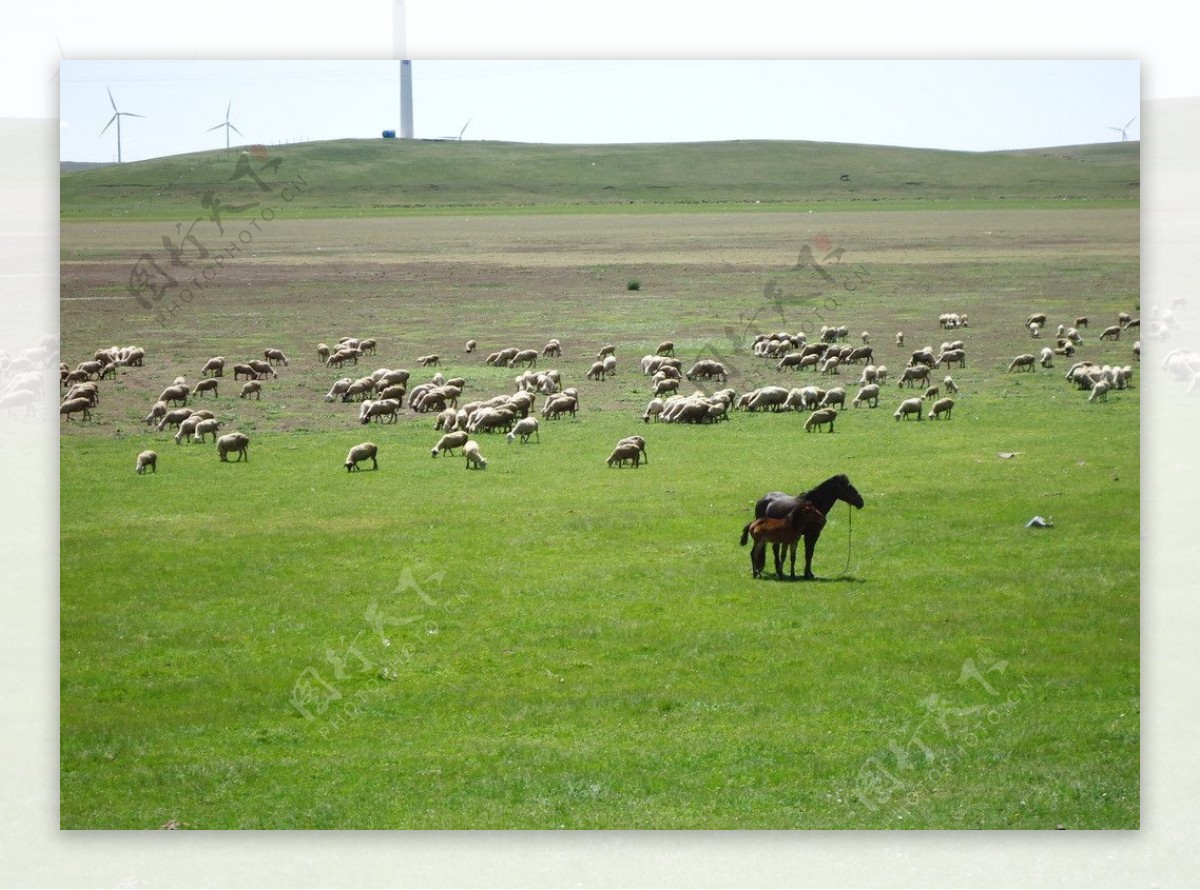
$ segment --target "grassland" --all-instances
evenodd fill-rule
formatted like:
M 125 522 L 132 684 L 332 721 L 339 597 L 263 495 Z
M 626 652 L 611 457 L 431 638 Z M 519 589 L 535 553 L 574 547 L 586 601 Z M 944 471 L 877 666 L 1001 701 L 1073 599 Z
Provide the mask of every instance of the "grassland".
M 510 143 L 371 140 L 340 140 L 260 149 L 250 168 L 257 171 L 269 158 L 283 162 L 261 174 L 265 184 L 301 180 L 305 196 L 289 212 L 310 217 L 337 216 L 441 215 L 470 209 L 473 214 L 596 212 L 626 214 L 662 210 L 805 210 L 969 208 L 1010 204 L 1027 207 L 1136 206 L 1140 195 L 1139 143 L 1116 143 L 1032 151 L 979 153 L 809 142 L 743 142 L 680 144 L 549 146 Z M 187 219 L 207 191 L 221 199 L 232 190 L 238 152 L 214 151 L 72 172 L 61 177 L 63 219 Z M 242 171 L 238 185 L 250 183 L 250 174 Z
M 296 200 L 175 312 L 144 310 L 125 293 L 131 265 L 174 230 L 159 220 L 75 223 L 64 207 L 62 349 L 68 362 L 116 342 L 145 346 L 148 364 L 107 382 L 93 422 L 62 424 L 61 823 L 65 828 L 468 828 L 1137 828 L 1139 818 L 1138 385 L 1091 406 L 1056 373 L 1005 374 L 1010 357 L 1038 346 L 1020 327 L 1032 310 L 1099 323 L 1137 306 L 1138 236 L 1136 209 L 1011 210 L 1008 204 L 956 211 L 492 214 L 304 218 Z M 741 391 L 781 376 L 746 353 L 750 332 L 843 323 L 872 333 L 882 361 L 895 370 L 907 356 L 891 340 L 902 329 L 910 347 L 947 339 L 934 320 L 945 310 L 969 313 L 968 368 L 953 372 L 963 392 L 950 422 L 894 422 L 895 387 L 877 410 L 847 410 L 833 434 L 803 434 L 801 416 L 736 413 L 728 424 L 694 427 L 641 424 L 648 384 L 631 365 L 662 338 L 674 338 L 685 361 L 716 350 L 737 369 L 731 384 Z M 408 415 L 396 426 L 361 428 L 351 406 L 322 401 L 334 373 L 316 364 L 315 344 L 344 334 L 376 336 L 381 350 L 368 366 L 411 367 L 415 355 L 434 351 L 481 396 L 511 389 L 510 375 L 460 351 L 468 336 L 483 350 L 563 339 L 562 375 L 582 391 L 579 419 L 543 424 L 542 443 L 522 447 L 485 436 L 486 472 L 465 472 L 460 458 L 431 460 L 432 419 Z M 210 446 L 178 446 L 139 422 L 156 393 L 178 373 L 194 379 L 206 357 L 252 358 L 273 345 L 293 358 L 259 403 L 239 401 L 227 380 L 213 410 L 253 437 L 248 464 L 220 464 Z M 863 511 L 834 510 L 816 556 L 817 583 L 754 581 L 737 538 L 756 498 L 769 489 L 799 490 L 846 471 L 867 499 Z M 614 440 L 635 431 L 648 437 L 649 465 L 610 471 L 602 462 Z M 369 437 L 381 445 L 380 470 L 348 474 L 340 466 L 348 447 Z M 597 346 L 616 343 L 622 371 L 605 383 L 582 380 Z M 1099 343 L 1088 334 L 1083 356 L 1128 364 L 1129 342 Z M 795 265 L 802 246 L 845 251 L 820 274 Z M 160 473 L 136 477 L 132 460 L 146 446 L 160 451 Z M 1054 517 L 1054 529 L 1025 529 L 1032 514 Z

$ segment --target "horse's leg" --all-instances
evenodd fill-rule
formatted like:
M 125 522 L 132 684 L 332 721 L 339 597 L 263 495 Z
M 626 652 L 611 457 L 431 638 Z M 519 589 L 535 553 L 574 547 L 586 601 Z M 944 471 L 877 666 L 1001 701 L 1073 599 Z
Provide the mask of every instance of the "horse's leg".
M 781 548 L 781 544 L 775 544 L 774 559 L 777 579 L 781 581 L 783 580 L 783 558 L 785 553 Z
M 757 578 L 761 576 L 765 561 L 765 541 L 761 540 L 756 540 L 751 550 L 752 577 Z
M 795 571 L 795 564 L 797 551 L 798 539 L 791 541 L 789 546 L 790 558 L 790 577 L 794 580 L 796 576 Z
M 819 537 L 819 532 L 815 533 L 806 533 L 804 537 L 805 541 L 805 564 L 804 579 L 812 579 L 815 577 L 812 572 L 811 568 L 811 564 L 817 541 Z

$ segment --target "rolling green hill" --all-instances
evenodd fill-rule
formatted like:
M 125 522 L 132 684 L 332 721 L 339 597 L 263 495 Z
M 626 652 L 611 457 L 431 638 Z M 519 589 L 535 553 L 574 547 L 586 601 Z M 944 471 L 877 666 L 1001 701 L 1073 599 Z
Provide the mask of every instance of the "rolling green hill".
M 269 147 L 250 162 L 249 169 L 277 193 L 283 181 L 299 182 L 303 198 L 288 206 L 290 215 L 319 217 L 451 212 L 621 211 L 729 208 L 778 209 L 911 208 L 931 205 L 960 207 L 1017 201 L 1021 206 L 1078 203 L 1135 206 L 1140 193 L 1140 143 L 1132 142 L 1006 152 L 975 153 L 829 143 L 769 141 L 609 145 L 551 145 L 467 141 L 338 140 Z M 246 174 L 231 182 L 238 168 L 239 152 L 204 152 L 68 172 L 61 176 L 61 211 L 63 220 L 105 218 L 140 219 L 177 218 L 194 212 L 206 194 L 228 204 L 265 195 Z

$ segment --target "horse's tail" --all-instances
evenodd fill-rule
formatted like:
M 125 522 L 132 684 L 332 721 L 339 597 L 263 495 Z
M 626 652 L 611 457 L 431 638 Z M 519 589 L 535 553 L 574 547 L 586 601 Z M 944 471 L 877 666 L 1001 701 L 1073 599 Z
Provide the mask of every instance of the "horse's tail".
M 751 525 L 752 524 L 747 524 L 742 531 L 740 542 L 740 546 L 745 546 L 748 541 Z

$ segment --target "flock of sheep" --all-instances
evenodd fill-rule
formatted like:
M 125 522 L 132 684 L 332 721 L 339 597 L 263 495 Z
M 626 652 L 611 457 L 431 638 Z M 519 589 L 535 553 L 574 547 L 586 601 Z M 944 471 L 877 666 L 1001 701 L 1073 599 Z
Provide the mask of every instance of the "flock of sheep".
M 897 390 L 920 388 L 920 393 L 903 396 L 892 415 L 896 419 L 951 419 L 959 387 L 947 371 L 967 368 L 967 343 L 960 338 L 906 352 L 903 366 L 891 373 L 864 330 L 851 344 L 849 326 L 824 326 L 815 336 L 786 332 L 758 334 L 751 353 L 769 364 L 776 377 L 812 374 L 814 379 L 794 385 L 767 384 L 742 393 L 727 385 L 731 371 L 717 359 L 698 359 L 685 370 L 672 341 L 664 341 L 637 363 L 652 396 L 641 415 L 642 422 L 699 424 L 727 422 L 733 412 L 806 412 L 805 432 L 832 431 L 846 407 L 876 409 L 892 380 Z M 487 354 L 483 366 L 516 370 L 512 390 L 472 399 L 467 377 L 443 375 L 439 353 L 418 356 L 415 363 L 434 372 L 417 384 L 408 369 L 382 367 L 360 377 L 338 377 L 324 395 L 325 401 L 354 405 L 353 423 L 395 423 L 406 410 L 415 416 L 430 415 L 439 437 L 429 452 L 434 457 L 460 452 L 469 470 L 488 467 L 477 436 L 504 432 L 509 443 L 541 441 L 540 421 L 576 416 L 580 405 L 579 388 L 565 385 L 561 370 L 538 368 L 539 359 L 563 357 L 562 342 L 555 337 L 540 350 L 512 346 Z M 264 388 L 292 363 L 282 349 L 266 348 L 263 357 L 230 364 L 224 356 L 215 356 L 200 364 L 200 378 L 193 386 L 182 376 L 163 389 L 144 420 L 158 431 L 174 431 L 174 443 L 214 441 L 220 460 L 248 461 L 249 436 L 239 431 L 221 433 L 223 422 L 210 410 L 198 407 L 208 394 L 215 398 L 230 367 L 243 399 L 261 399 Z M 135 346 L 103 348 L 73 369 L 60 364 L 61 383 L 68 388 L 59 413 L 69 419 L 78 414 L 86 421 L 99 403 L 101 380 L 115 377 L 119 367 L 143 367 L 145 351 Z M 1105 401 L 1109 392 L 1129 386 L 1133 368 L 1076 361 L 1066 375 L 1071 384 L 1090 392 L 1089 401 Z M 1055 357 L 1075 357 L 1089 320 L 1081 316 L 1058 327 L 1054 345 L 1013 358 L 1009 371 L 1051 368 Z M 315 357 L 327 369 L 344 369 L 377 352 L 374 338 L 342 337 L 333 347 L 318 343 Z M 618 442 L 606 462 L 611 467 L 638 467 L 647 461 L 645 439 L 635 436 Z M 584 376 L 599 383 L 617 376 L 619 367 L 616 345 L 602 345 Z M 377 470 L 379 446 L 365 441 L 351 449 L 343 464 L 349 472 L 367 460 Z M 1115 340 L 1141 323 L 1123 313 L 1100 339 Z M 965 313 L 943 313 L 937 320 L 942 330 L 965 331 L 970 325 Z M 148 450 L 136 456 L 137 473 L 157 472 L 158 454 Z M 1040 312 L 1028 317 L 1024 326 L 1035 340 L 1046 330 L 1047 316 Z M 839 382 L 850 368 L 858 375 L 854 395 Z M 1193 381 L 1200 379 L 1200 356 L 1185 360 Z M 464 353 L 475 354 L 479 343 L 468 339 Z M 904 333 L 894 337 L 896 348 L 904 350 Z M 1132 347 L 1135 361 L 1140 357 L 1140 341 Z M 727 384 L 710 392 L 701 386 Z

